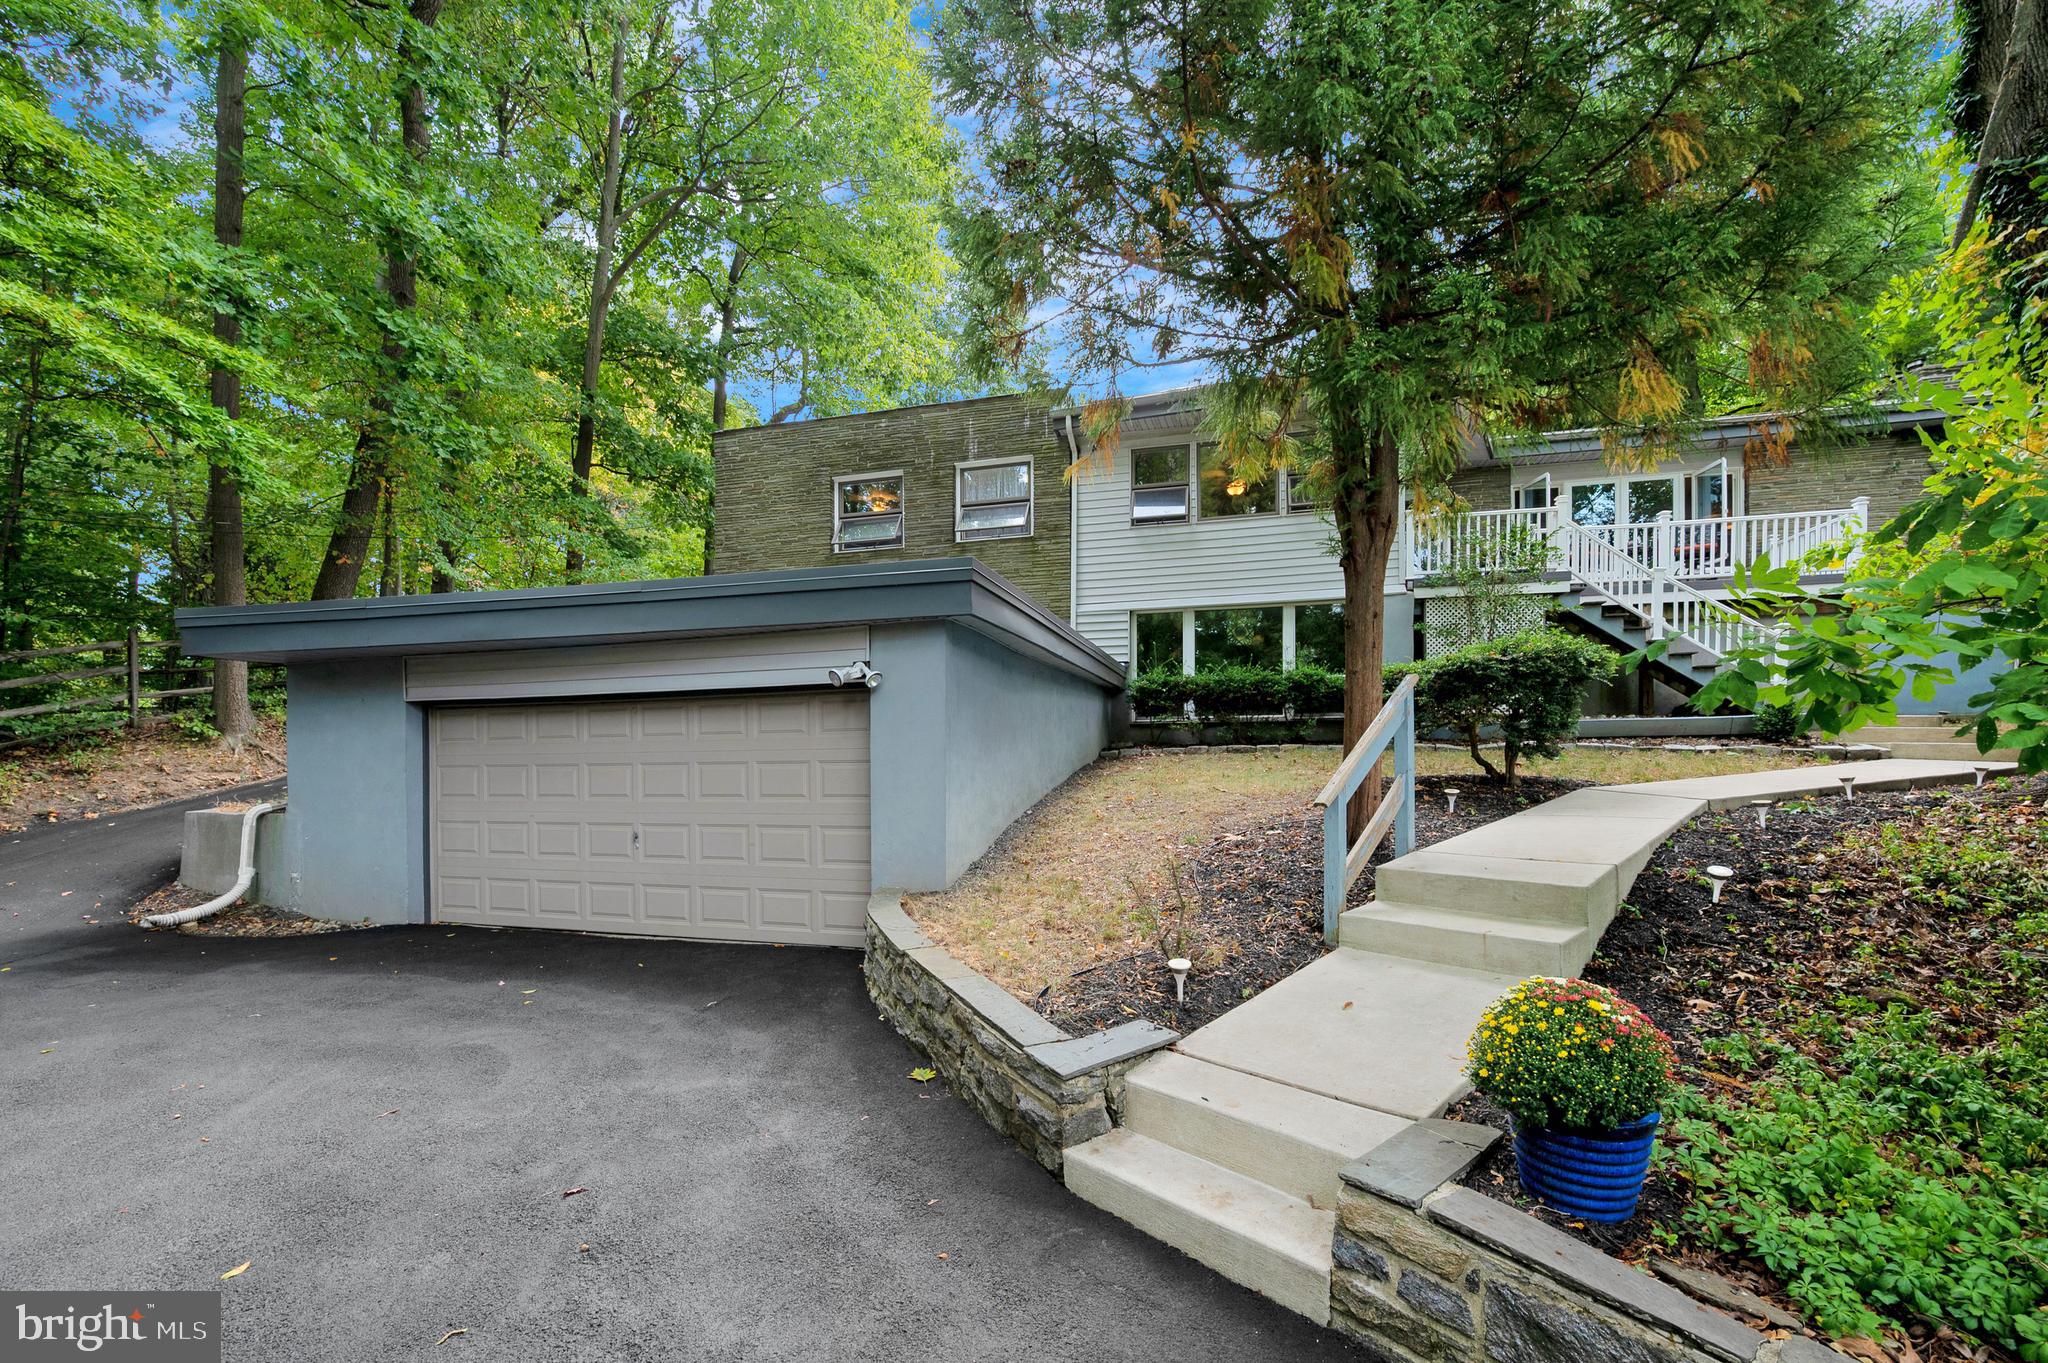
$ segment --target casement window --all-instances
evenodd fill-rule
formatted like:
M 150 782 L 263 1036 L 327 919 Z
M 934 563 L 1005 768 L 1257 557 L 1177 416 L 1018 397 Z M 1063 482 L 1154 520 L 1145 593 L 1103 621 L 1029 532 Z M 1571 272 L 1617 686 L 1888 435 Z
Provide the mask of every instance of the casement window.
M 965 542 L 1029 536 L 1033 533 L 1032 468 L 1028 459 L 979 461 L 956 466 L 956 540 Z
M 900 547 L 904 544 L 904 481 L 901 471 L 846 476 L 834 480 L 834 552 L 847 552 Z
M 1190 449 L 1185 445 L 1134 450 L 1133 457 L 1132 523 L 1139 524 L 1186 522 L 1191 516 L 1190 481 Z
M 1225 460 L 1219 446 L 1210 444 L 1200 447 L 1199 462 L 1201 493 L 1198 516 L 1205 520 L 1273 512 L 1276 508 L 1279 474 L 1271 469 L 1255 480 L 1246 477 Z

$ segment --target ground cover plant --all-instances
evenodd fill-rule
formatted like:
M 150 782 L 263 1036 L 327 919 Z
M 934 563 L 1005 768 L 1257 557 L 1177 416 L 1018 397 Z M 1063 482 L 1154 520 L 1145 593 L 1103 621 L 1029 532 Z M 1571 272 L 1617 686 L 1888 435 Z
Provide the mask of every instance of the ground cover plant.
M 1867 1357 L 2048 1360 L 2048 922 L 2048 785 L 2038 781 L 1986 788 L 1805 800 L 1778 806 L 1763 829 L 1749 810 L 1706 816 L 1683 828 L 1645 870 L 1585 975 L 1631 997 L 1675 1037 L 1684 1083 L 1668 1103 L 1662 1159 L 1640 1217 L 1621 1228 L 1566 1227 L 1629 1259 L 1664 1253 L 1701 1262 L 1795 1309 L 1823 1335 L 1869 1341 Z M 1510 1162 L 1495 1157 L 1467 1179 L 1473 1186 L 1520 1202 Z M 1720 905 L 1711 904 L 1702 868 L 1719 861 L 1737 872 Z M 1499 1120 L 1474 1102 L 1461 1115 Z

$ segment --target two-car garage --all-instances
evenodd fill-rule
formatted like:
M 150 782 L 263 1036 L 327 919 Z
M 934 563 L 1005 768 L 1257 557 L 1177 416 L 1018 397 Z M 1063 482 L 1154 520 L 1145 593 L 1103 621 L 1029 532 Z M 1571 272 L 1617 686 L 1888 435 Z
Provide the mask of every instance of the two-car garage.
M 1023 811 L 1101 750 L 1123 676 L 1115 662 L 973 559 L 578 587 L 196 610 L 179 615 L 188 652 L 286 664 L 289 810 L 265 821 L 268 900 L 317 916 L 356 921 L 561 929 L 727 941 L 860 946 L 872 890 L 944 888 Z M 841 687 L 850 670 L 878 675 Z
M 429 714 L 431 911 L 435 921 L 732 940 L 860 945 L 870 884 L 867 691 L 859 690 L 575 703 L 436 707 Z

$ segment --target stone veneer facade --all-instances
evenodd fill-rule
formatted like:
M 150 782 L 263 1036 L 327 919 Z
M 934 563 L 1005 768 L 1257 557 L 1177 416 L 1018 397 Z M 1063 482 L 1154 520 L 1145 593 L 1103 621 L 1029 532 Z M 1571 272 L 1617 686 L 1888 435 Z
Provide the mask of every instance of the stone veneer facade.
M 1063 1151 L 1106 1133 L 1121 1116 L 1126 1074 L 1146 1056 L 1178 1039 L 1178 1034 L 1150 1023 L 1134 1022 L 1082 1037 L 1071 1036 L 933 943 L 902 910 L 900 893 L 879 890 L 870 902 L 864 970 L 870 995 L 884 1018 L 924 1054 L 960 1098 L 1056 1176 L 1063 1172 Z
M 1492 1142 L 1496 1134 L 1483 1127 L 1432 1119 L 1416 1123 L 1343 1171 L 1332 1252 L 1331 1323 L 1376 1363 L 1837 1363 L 1842 1356 L 1803 1335 L 1775 1340 L 1499 1201 L 1453 1182 Z
M 718 432 L 713 441 L 715 476 L 711 571 L 725 573 L 829 566 L 836 562 L 973 556 L 1020 587 L 1062 620 L 1069 617 L 1071 501 L 1065 475 L 1070 460 L 1047 395 L 1026 393 Z M 1027 537 L 960 542 L 955 535 L 955 468 L 961 462 L 1028 455 L 1033 469 L 1033 533 Z M 837 477 L 900 470 L 904 476 L 905 532 L 901 548 L 837 553 L 833 547 L 833 492 Z

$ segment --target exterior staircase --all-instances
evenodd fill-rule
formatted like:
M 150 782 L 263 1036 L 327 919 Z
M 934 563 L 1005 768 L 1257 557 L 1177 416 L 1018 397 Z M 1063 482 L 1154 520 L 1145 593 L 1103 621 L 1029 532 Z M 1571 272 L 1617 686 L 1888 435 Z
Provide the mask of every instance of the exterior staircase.
M 1978 762 L 2017 761 L 2018 749 L 2000 748 L 1988 753 L 1980 753 L 1973 736 L 1958 736 L 1957 729 L 1970 721 L 1967 715 L 1900 715 L 1890 724 L 1872 724 L 1841 735 L 1839 742 L 1874 745 L 1886 748 L 1892 757 Z
M 1319 1324 L 1328 1322 L 1338 1171 L 1425 1118 L 1437 1117 L 1469 1090 L 1463 1075 L 1465 1042 L 1488 1004 L 1527 976 L 1579 974 L 1640 872 L 1673 831 L 1702 811 L 1833 792 L 1840 778 L 1829 768 L 1811 768 L 1584 789 L 1387 862 L 1376 870 L 1376 900 L 1339 915 L 1337 949 L 1131 1070 L 1120 1126 L 1065 1153 L 1064 1179 L 1074 1194 Z M 1855 766 L 1859 790 L 1972 781 L 1972 763 L 1880 760 Z
M 1650 622 L 1643 613 L 1582 590 L 1572 590 L 1559 597 L 1558 606 L 1568 623 L 1625 653 L 1639 650 L 1650 641 Z M 1719 670 L 1720 659 L 1689 638 L 1675 635 L 1660 658 L 1645 664 L 1652 673 L 1686 696 L 1694 694 L 1708 683 Z

